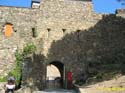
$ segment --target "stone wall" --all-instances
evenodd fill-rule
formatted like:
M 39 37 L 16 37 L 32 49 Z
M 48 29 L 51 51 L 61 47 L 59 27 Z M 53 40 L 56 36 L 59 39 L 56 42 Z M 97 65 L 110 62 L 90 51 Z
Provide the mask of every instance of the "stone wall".
M 50 62 L 57 61 L 61 62 L 65 65 L 67 70 L 72 70 L 74 74 L 74 79 L 81 79 L 77 77 L 81 77 L 83 79 L 88 77 L 90 76 L 85 76 L 86 72 L 90 73 L 98 73 L 98 69 L 103 72 L 105 73 L 105 72 L 109 70 L 107 66 L 103 71 L 102 70 L 102 69 L 104 65 L 108 66 L 108 61 L 110 65 L 113 65 L 112 68 L 114 69 L 116 65 L 117 64 L 118 65 L 117 70 L 122 72 L 124 70 L 120 69 L 120 65 L 123 61 L 124 59 L 117 61 L 119 62 L 118 64 L 114 59 L 119 55 L 119 54 L 124 56 L 124 54 L 122 54 L 123 46 L 124 48 L 124 43 L 119 40 L 124 40 L 123 34 L 124 32 L 124 26 L 123 28 L 124 22 L 124 18 L 115 16 L 116 15 L 103 15 L 94 13 L 92 9 L 92 3 L 90 2 L 74 1 L 63 1 L 55 0 L 53 1 L 45 1 L 41 2 L 41 8 L 40 14 L 41 18 L 39 19 L 38 26 L 39 32 L 41 29 L 40 36 L 43 36 L 44 42 L 43 46 L 43 50 L 42 52 L 47 58 L 46 62 L 48 63 Z M 94 65 L 96 67 L 90 67 L 90 68 L 94 68 L 93 69 L 89 69 L 89 67 L 89 65 L 94 64 L 98 65 L 98 61 L 100 65 L 102 61 L 103 65 L 99 67 Z M 110 60 L 114 60 L 113 61 L 117 63 L 114 66 L 112 63 L 110 64 Z M 112 70 L 108 72 L 112 72 L 116 70 Z M 90 72 L 86 71 L 86 70 L 87 68 Z M 121 46 L 116 46 L 119 45 Z
M 124 34 L 125 28 L 123 27 L 125 23 L 124 22 L 125 19 L 114 15 L 106 15 L 100 20 L 92 27 L 85 30 L 78 30 L 75 32 L 69 33 L 65 35 L 62 39 L 55 41 L 52 42 L 48 53 L 48 59 L 49 63 L 51 61 L 58 60 L 62 62 L 66 65 L 67 69 L 71 67 L 74 74 L 73 74 L 75 79 L 80 79 L 78 78 L 81 76 L 84 80 L 85 72 L 86 74 L 86 69 L 88 69 L 87 72 L 91 75 L 89 76 L 87 77 L 95 76 L 100 73 L 102 74 L 109 73 L 119 73 L 119 72 L 124 74 L 124 68 L 123 70 L 124 65 L 123 63 L 125 59 L 124 58 L 125 54 L 124 51 L 123 53 L 125 44 L 123 43 L 125 39 L 124 36 Z M 79 77 L 77 76 L 80 75 L 80 76 Z
M 117 9 L 116 11 L 116 15 L 119 16 L 121 16 L 125 18 L 125 9 Z
M 33 55 L 26 58 L 25 58 L 23 66 L 22 75 L 23 75 L 22 80 L 22 87 L 27 86 L 25 87 L 29 87 L 33 90 L 41 90 L 45 89 L 46 85 L 46 63 L 44 62 L 45 58 L 43 55 L 39 54 L 33 54 Z
M 40 31 L 39 36 L 39 37 L 42 36 L 44 42 L 43 45 L 43 49 L 42 54 L 46 56 L 47 58 L 46 62 L 49 63 L 54 61 L 58 61 L 63 63 L 66 67 L 67 70 L 71 68 L 74 68 L 73 69 L 74 75 L 78 76 L 77 75 L 76 73 L 85 73 L 85 64 L 80 62 L 79 60 L 85 61 L 81 58 L 78 58 L 80 50 L 75 50 L 79 48 L 78 43 L 77 30 L 82 30 L 83 32 L 88 29 L 94 26 L 98 21 L 102 19 L 102 16 L 103 15 L 94 13 L 93 10 L 92 2 L 86 1 L 64 1 L 54 0 L 48 1 L 46 0 L 41 2 L 40 13 L 40 18 L 38 21 L 38 30 Z M 78 67 L 77 71 L 75 68 L 77 68 Z
M 44 52 L 43 50 L 44 55 L 47 55 L 48 51 L 53 40 L 56 41 L 56 40 L 60 40 L 66 34 L 70 33 L 75 32 L 75 31 L 80 29 L 81 30 L 87 29 L 92 26 L 98 22 L 98 20 L 102 18 L 102 15 L 98 14 L 95 14 L 93 11 L 92 2 L 74 1 L 66 1 L 54 0 L 50 1 L 44 0 L 41 2 L 40 13 L 40 19 L 38 21 L 38 30 L 40 31 L 39 36 L 42 36 L 46 42 L 44 42 Z
M 0 71 L 1 75 L 7 75 L 8 71 L 10 71 L 10 69 L 12 69 L 15 62 L 15 52 L 17 48 L 22 49 L 25 43 L 27 42 L 31 42 L 33 38 L 32 35 L 32 28 L 36 28 L 37 27 L 36 23 L 37 25 L 37 20 L 35 19 L 38 19 L 38 10 L 34 9 L 17 8 L 13 7 L 0 7 L 0 55 L 1 53 L 0 58 Z M 3 34 L 6 32 L 4 32 L 5 27 L 4 27 L 6 23 L 11 23 L 13 27 L 13 31 L 11 36 L 9 37 L 7 37 Z

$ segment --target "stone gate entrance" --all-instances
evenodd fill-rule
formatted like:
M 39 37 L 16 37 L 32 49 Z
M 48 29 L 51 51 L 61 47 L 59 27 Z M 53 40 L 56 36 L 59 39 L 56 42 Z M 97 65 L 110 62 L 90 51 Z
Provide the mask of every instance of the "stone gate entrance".
M 63 88 L 65 84 L 65 68 L 64 64 L 58 61 L 52 61 L 54 62 L 50 62 L 47 66 L 46 81 L 46 88 L 48 89 L 52 88 L 50 89 L 57 88 Z

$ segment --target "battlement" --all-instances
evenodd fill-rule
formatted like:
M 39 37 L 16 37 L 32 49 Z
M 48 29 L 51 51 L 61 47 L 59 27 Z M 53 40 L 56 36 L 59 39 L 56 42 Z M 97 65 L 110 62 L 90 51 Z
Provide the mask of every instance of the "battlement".
M 44 12 L 51 13 L 54 11 L 57 11 L 53 13 L 56 14 L 54 13 L 58 14 L 56 13 L 63 14 L 67 14 L 65 13 L 71 14 L 72 11 L 74 13 L 80 11 L 78 12 L 85 13 L 93 11 L 93 2 L 92 4 L 91 0 L 42 0 L 40 3 L 40 10 L 44 10 Z M 68 13 L 69 12 L 71 13 Z
M 117 9 L 116 12 L 116 14 L 125 14 L 125 9 Z
M 125 17 L 125 9 L 117 9 L 115 13 L 116 13 L 117 16 Z
M 32 0 L 31 3 L 31 8 L 39 8 L 40 6 L 40 0 Z

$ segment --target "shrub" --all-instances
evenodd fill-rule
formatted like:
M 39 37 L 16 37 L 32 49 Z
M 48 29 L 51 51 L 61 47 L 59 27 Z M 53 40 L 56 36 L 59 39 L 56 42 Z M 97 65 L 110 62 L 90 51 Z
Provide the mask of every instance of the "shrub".
M 28 55 L 34 53 L 36 49 L 35 45 L 32 43 L 27 43 L 22 52 L 18 52 L 20 51 L 18 49 L 15 54 L 16 60 L 16 64 L 15 68 L 8 73 L 8 77 L 11 76 L 15 78 L 16 85 L 19 85 L 21 81 L 22 73 L 22 65 L 23 61 L 27 56 Z

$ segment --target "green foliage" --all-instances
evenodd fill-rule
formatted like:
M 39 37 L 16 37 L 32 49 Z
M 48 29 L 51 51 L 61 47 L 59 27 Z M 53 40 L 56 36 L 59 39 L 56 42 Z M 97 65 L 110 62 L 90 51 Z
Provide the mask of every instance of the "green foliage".
M 16 60 L 16 65 L 14 69 L 8 73 L 8 77 L 11 76 L 13 76 L 15 79 L 16 84 L 17 84 L 18 86 L 21 81 L 21 77 L 22 77 L 21 73 L 22 69 L 22 65 L 23 61 L 27 55 L 34 53 L 36 49 L 35 45 L 32 43 L 27 43 L 22 52 L 18 52 L 20 51 L 18 49 L 15 54 Z
M 4 77 L 0 76 L 0 82 L 6 82 L 7 81 L 6 77 Z
M 28 55 L 33 53 L 34 51 L 35 53 L 36 47 L 33 43 L 27 43 L 23 50 L 23 54 L 22 52 L 24 58 L 25 57 Z
M 17 50 L 15 54 L 16 60 L 16 65 L 14 69 L 8 73 L 8 77 L 11 76 L 13 76 L 15 79 L 16 84 L 19 85 L 21 78 L 21 71 L 23 58 L 22 54 L 18 51 L 20 50 Z
M 125 0 L 116 0 L 122 4 L 120 5 L 125 5 Z
M 103 73 L 98 73 L 96 77 L 96 78 L 98 81 L 102 81 L 103 77 Z
M 78 81 L 76 81 L 75 84 L 81 86 L 85 83 L 84 82 Z

